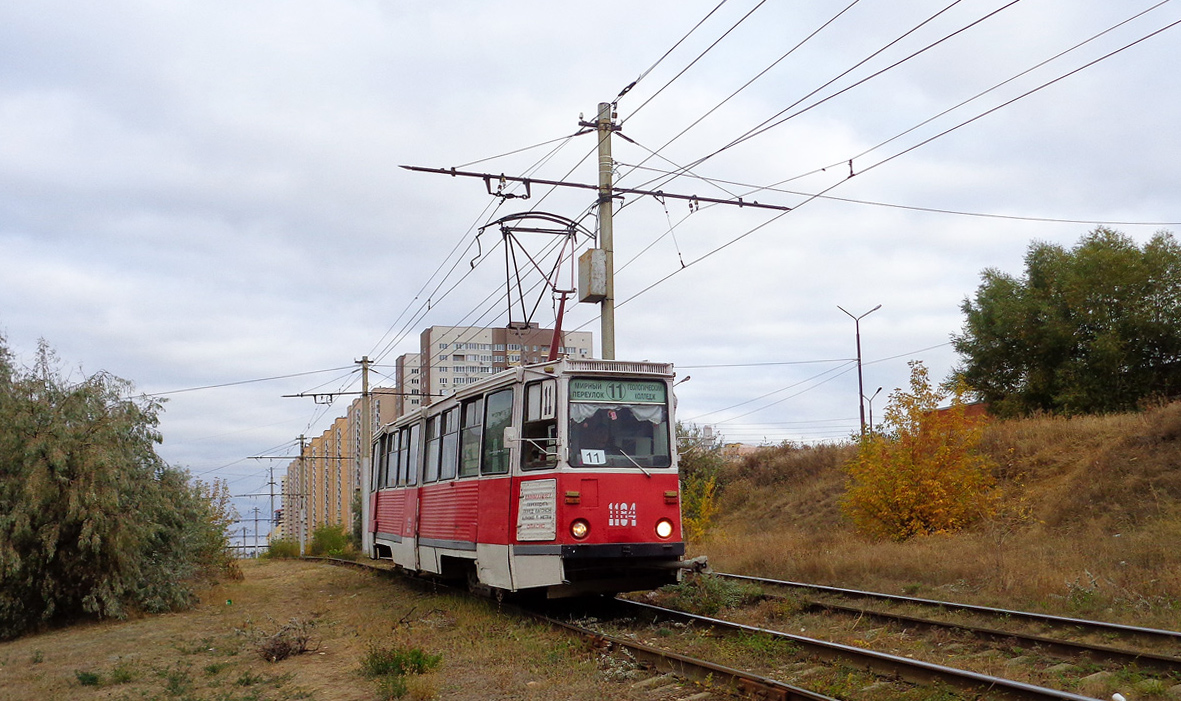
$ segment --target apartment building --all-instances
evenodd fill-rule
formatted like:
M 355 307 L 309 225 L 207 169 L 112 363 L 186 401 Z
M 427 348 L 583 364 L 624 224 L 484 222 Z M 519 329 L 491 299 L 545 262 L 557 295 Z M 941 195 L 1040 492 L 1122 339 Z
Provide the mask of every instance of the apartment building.
M 513 366 L 543 361 L 549 356 L 554 330 L 539 328 L 537 324 L 530 323 L 498 328 L 433 326 L 423 331 L 420 336 L 419 371 L 420 387 L 424 396 L 423 404 L 429 404 L 433 398 L 445 396 L 466 384 L 473 383 L 490 375 Z M 593 333 L 576 331 L 561 333 L 558 352 L 560 356 L 578 358 L 591 358 L 593 349 Z
M 395 375 L 396 387 L 400 390 L 395 399 L 395 416 L 399 416 L 422 406 L 423 391 L 420 354 L 412 353 L 399 356 L 395 362 Z
M 282 519 L 279 530 L 283 537 L 308 543 L 316 529 L 326 525 L 342 525 L 350 529 L 354 499 L 358 499 L 362 483 L 362 460 L 369 447 L 362 445 L 362 398 L 356 398 L 349 406 L 344 417 L 338 418 L 322 433 L 305 442 L 301 456 L 288 464 L 286 476 L 282 477 Z M 396 398 L 399 394 L 397 388 L 377 387 L 370 392 L 372 431 L 396 418 Z

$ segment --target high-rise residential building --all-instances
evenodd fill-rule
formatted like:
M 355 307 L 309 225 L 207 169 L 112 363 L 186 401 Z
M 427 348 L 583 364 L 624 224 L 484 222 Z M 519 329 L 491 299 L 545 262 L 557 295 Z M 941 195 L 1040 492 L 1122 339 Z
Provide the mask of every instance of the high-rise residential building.
M 499 328 L 432 326 L 420 334 L 420 387 L 424 396 L 423 404 L 429 404 L 435 398 L 446 396 L 466 384 L 473 383 L 509 367 L 546 360 L 550 352 L 554 333 L 552 329 L 543 329 L 532 323 Z M 560 334 L 558 357 L 587 358 L 592 357 L 593 333 L 573 331 Z
M 423 398 L 423 388 L 420 361 L 420 354 L 416 353 L 400 355 L 395 362 L 395 376 L 396 386 L 399 391 L 395 398 L 395 417 L 421 407 Z

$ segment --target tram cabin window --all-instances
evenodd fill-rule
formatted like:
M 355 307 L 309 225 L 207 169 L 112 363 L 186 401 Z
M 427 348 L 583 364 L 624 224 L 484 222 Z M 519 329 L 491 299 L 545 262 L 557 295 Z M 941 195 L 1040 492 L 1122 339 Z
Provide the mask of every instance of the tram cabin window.
M 576 466 L 664 468 L 671 466 L 671 459 L 666 386 L 659 382 L 632 380 L 613 380 L 593 378 L 575 378 L 570 381 L 569 431 L 570 441 L 570 464 Z
M 481 450 L 481 434 L 483 414 L 483 397 L 463 402 L 461 409 L 461 419 L 462 423 L 460 441 L 460 453 L 459 476 L 464 477 L 478 475 Z
M 486 399 L 483 446 L 482 474 L 506 474 L 509 470 L 511 449 L 504 443 L 504 430 L 512 424 L 513 402 L 513 390 L 509 388 L 490 394 Z
M 555 408 L 556 396 L 556 381 L 546 380 L 526 384 L 525 391 L 523 426 L 521 441 L 521 463 L 523 469 L 541 469 L 556 466 L 558 458 L 557 443 L 557 424 Z

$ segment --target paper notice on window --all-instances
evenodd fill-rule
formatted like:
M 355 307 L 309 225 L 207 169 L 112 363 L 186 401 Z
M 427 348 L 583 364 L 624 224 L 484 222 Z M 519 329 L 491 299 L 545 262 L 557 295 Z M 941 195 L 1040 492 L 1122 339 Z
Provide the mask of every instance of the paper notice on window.
M 551 541 L 556 539 L 556 479 L 551 479 L 521 481 L 518 504 L 517 541 Z
M 583 465 L 606 465 L 607 463 L 605 450 L 583 449 L 580 452 L 581 461 Z

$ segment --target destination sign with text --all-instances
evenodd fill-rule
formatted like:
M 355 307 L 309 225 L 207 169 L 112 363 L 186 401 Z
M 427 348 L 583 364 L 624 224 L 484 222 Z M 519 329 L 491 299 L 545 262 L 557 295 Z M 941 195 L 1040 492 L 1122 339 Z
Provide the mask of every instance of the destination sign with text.
M 657 403 L 663 404 L 666 400 L 666 385 L 660 382 L 644 381 L 578 378 L 571 380 L 569 385 L 570 401 L 581 402 Z

